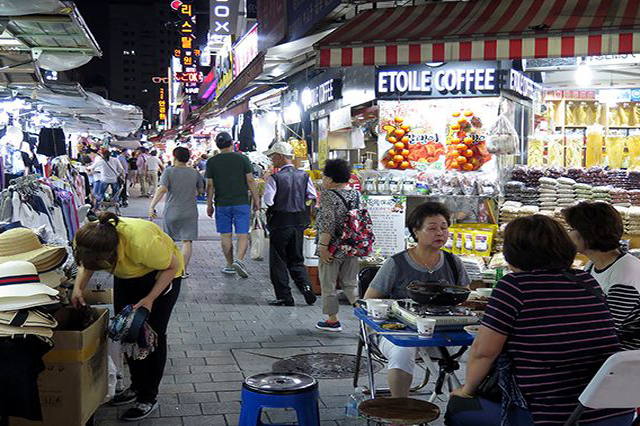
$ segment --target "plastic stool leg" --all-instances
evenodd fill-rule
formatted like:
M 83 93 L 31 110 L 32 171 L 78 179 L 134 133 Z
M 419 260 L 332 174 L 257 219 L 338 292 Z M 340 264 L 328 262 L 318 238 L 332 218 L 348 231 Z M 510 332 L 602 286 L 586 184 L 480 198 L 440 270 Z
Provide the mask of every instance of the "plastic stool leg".
M 311 426 L 320 426 L 319 408 L 317 402 L 313 404 L 306 404 L 303 406 L 295 408 L 297 414 L 298 420 L 298 425 Z
M 259 405 L 250 403 L 246 401 L 242 401 L 241 406 L 241 411 L 239 419 L 239 426 L 258 426 L 262 425 L 261 421 L 261 417 L 262 409 Z

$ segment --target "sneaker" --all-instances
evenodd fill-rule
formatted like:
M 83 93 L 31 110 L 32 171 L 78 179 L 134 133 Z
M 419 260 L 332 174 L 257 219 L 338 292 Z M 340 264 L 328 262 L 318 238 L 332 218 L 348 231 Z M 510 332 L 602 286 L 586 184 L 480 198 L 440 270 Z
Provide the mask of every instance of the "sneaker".
M 114 406 L 120 406 L 129 404 L 135 402 L 137 396 L 136 392 L 128 388 L 124 390 L 115 394 L 115 396 L 110 400 L 109 405 Z
M 181 277 L 183 279 L 188 279 L 191 275 L 189 273 L 185 272 Z
M 134 407 L 127 410 L 120 418 L 121 421 L 125 421 L 130 422 L 141 420 L 147 417 L 154 411 L 158 408 L 158 402 L 148 403 L 143 403 L 137 402 Z
M 249 274 L 245 264 L 241 261 L 240 260 L 236 260 L 235 262 L 234 260 L 232 267 L 237 274 L 242 278 L 248 278 Z
M 312 305 L 317 301 L 317 297 L 313 291 L 310 287 L 306 287 L 308 288 L 304 288 L 302 292 L 306 303 L 311 306 Z
M 316 328 L 320 329 L 321 330 L 333 332 L 339 332 L 343 330 L 339 321 L 334 322 L 326 321 L 321 321 L 316 324 Z
M 224 274 L 231 275 L 235 275 L 237 270 L 232 267 L 225 267 L 222 269 L 222 273 Z

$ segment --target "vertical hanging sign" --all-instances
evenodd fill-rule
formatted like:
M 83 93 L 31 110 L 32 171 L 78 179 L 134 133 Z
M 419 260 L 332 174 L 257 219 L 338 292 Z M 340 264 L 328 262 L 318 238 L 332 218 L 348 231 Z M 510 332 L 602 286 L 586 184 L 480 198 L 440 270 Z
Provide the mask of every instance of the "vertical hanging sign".
M 239 12 L 239 4 L 240 0 L 210 0 L 210 24 L 208 45 L 215 54 L 226 45 L 233 35 L 236 35 Z
M 167 114 L 166 91 L 164 87 L 160 87 L 159 91 L 159 95 L 158 106 L 159 113 L 158 120 L 166 122 L 164 123 L 166 126 Z

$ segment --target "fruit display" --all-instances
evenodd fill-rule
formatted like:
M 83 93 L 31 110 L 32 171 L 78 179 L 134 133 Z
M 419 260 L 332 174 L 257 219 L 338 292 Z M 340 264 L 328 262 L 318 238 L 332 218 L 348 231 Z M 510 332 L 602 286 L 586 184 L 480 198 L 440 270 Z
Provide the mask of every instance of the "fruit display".
M 445 167 L 450 170 L 469 171 L 475 171 L 481 168 L 487 162 L 491 159 L 491 155 L 487 149 L 485 136 L 481 134 L 482 123 L 479 117 L 474 115 L 473 111 L 465 111 L 463 112 L 454 112 L 452 115 L 453 119 L 448 127 L 447 148 Z
M 385 156 L 382 161 L 386 169 L 400 169 L 404 170 L 412 167 L 409 159 L 410 153 L 409 146 L 411 127 L 403 123 L 404 119 L 400 117 L 395 117 L 393 124 L 384 125 L 383 130 L 387 132 L 386 141 L 392 145 Z

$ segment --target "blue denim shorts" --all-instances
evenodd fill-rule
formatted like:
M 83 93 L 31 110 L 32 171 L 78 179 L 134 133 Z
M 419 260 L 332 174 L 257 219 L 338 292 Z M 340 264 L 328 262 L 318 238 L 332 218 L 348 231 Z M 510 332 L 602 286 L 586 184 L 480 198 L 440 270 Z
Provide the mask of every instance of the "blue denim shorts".
M 251 210 L 250 205 L 237 205 L 235 206 L 220 206 L 215 208 L 215 215 L 217 232 L 221 234 L 231 234 L 235 228 L 235 234 L 249 234 Z

